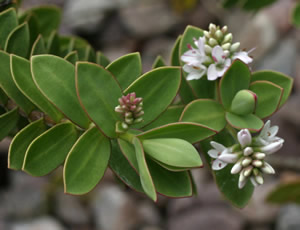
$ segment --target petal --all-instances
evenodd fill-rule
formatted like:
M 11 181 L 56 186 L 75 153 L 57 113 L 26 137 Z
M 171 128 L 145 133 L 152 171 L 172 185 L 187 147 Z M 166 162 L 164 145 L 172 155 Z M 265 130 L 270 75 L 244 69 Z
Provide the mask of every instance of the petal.
M 265 146 L 264 146 L 259 149 L 260 151 L 261 152 L 267 154 L 267 155 L 272 154 L 276 152 L 283 146 L 283 142 L 281 141 L 278 141 L 274 142 Z
M 247 64 L 251 63 L 253 60 L 252 58 L 248 56 L 248 52 L 242 51 L 235 53 L 233 57 L 233 60 L 238 59 L 242 61 Z
M 193 49 L 191 50 L 189 50 L 182 55 L 181 58 L 182 61 L 188 63 L 192 63 L 196 61 L 197 61 L 198 52 L 197 52 Z
M 225 55 L 223 49 L 218 45 L 214 47 L 212 51 L 212 56 L 215 62 L 218 63 L 224 61 L 225 57 Z
M 241 162 L 242 161 L 239 161 L 235 164 L 234 165 L 231 170 L 231 174 L 235 174 L 239 173 L 242 169 L 243 168 Z
M 250 179 L 254 187 L 260 186 L 259 185 L 255 180 L 255 178 L 251 176 Z
M 218 72 L 215 64 L 211 64 L 208 69 L 207 73 L 207 77 L 209 81 L 210 80 L 212 81 L 217 79 L 218 77 Z
M 212 168 L 214 170 L 220 170 L 224 168 L 224 167 L 228 164 L 218 159 L 217 159 L 213 161 Z
M 227 163 L 235 163 L 237 161 L 238 157 L 238 155 L 237 154 L 223 153 L 219 156 L 219 158 L 220 160 Z
M 199 50 L 200 54 L 205 55 L 204 44 L 205 46 L 205 37 L 203 37 L 205 36 L 201 37 L 197 40 L 199 41 L 195 41 L 196 46 L 198 47 L 198 52 Z
M 274 169 L 271 165 L 266 162 L 264 162 L 264 166 L 261 168 L 262 172 L 266 173 L 267 174 L 275 174 L 275 170 Z
M 270 127 L 267 133 L 268 137 L 271 138 L 275 137 L 279 130 L 279 127 L 277 126 L 273 126 L 271 127 Z
M 212 149 L 208 151 L 208 155 L 212 158 L 218 158 L 218 157 L 220 153 L 220 152 L 214 149 Z
M 212 147 L 216 149 L 218 152 L 222 152 L 227 149 L 226 147 L 219 143 L 214 141 L 211 141 L 210 143 Z
M 252 137 L 248 129 L 241 129 L 243 130 L 239 131 L 237 135 L 238 139 L 239 142 L 242 148 L 243 148 L 251 144 L 252 142 Z

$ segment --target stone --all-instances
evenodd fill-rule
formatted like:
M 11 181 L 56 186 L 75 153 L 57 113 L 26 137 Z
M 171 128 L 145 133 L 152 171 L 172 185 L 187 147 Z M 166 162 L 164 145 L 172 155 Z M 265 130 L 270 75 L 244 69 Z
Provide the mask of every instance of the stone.
M 291 204 L 289 205 L 283 206 L 280 210 L 277 221 L 276 222 L 276 230 L 296 230 L 300 229 L 300 206 L 295 204 Z
M 140 217 L 140 222 L 150 225 L 159 225 L 161 222 L 162 221 L 160 216 L 159 211 L 155 204 L 149 200 L 146 200 L 139 203 L 138 204 L 137 209 L 138 214 Z
M 22 222 L 12 223 L 9 229 L 10 230 L 65 230 L 65 228 L 55 219 L 49 216 L 45 216 L 37 219 L 31 220 L 33 221 Z

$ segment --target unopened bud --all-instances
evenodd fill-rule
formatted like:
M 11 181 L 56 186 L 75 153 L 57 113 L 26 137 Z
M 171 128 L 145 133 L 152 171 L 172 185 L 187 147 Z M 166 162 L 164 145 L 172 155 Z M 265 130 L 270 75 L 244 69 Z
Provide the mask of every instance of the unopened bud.
M 208 39 L 210 38 L 210 35 L 208 31 L 203 31 L 205 37 Z
M 223 29 L 221 29 L 223 34 L 224 34 L 228 31 L 228 27 L 226 25 L 221 28 Z
M 132 112 L 126 112 L 125 114 L 125 118 L 132 118 L 133 115 Z
M 252 163 L 253 166 L 258 167 L 262 167 L 263 166 L 263 162 L 259 160 L 254 160 Z
M 239 42 L 235 42 L 237 43 L 232 44 L 230 50 L 232 52 L 236 52 L 240 47 L 240 43 Z
M 275 171 L 271 165 L 266 162 L 264 162 L 264 166 L 261 168 L 262 172 L 263 172 L 267 174 L 275 174 Z
M 122 128 L 126 130 L 128 129 L 128 125 L 124 122 L 122 122 Z
M 262 152 L 268 155 L 276 152 L 283 146 L 283 142 L 281 141 L 277 141 L 275 142 L 274 142 L 265 146 L 261 147 L 260 150 Z
M 223 36 L 223 34 L 221 30 L 217 30 L 215 34 L 215 35 L 217 39 L 221 39 Z
M 233 38 L 232 33 L 229 33 L 226 35 L 225 36 L 222 43 L 224 44 L 227 43 L 231 43 Z
M 239 142 L 242 148 L 243 148 L 251 144 L 252 140 L 252 137 L 248 129 L 241 129 L 243 130 L 239 131 L 237 135 L 238 139 Z
M 253 152 L 253 148 L 249 147 L 246 147 L 243 152 L 244 156 L 248 156 L 252 154 Z
M 134 120 L 134 124 L 140 123 L 144 120 L 143 119 L 141 116 L 140 118 L 138 118 Z
M 218 43 L 216 39 L 212 38 L 210 38 L 208 42 L 210 46 L 211 45 L 213 47 L 217 45 L 218 45 Z
M 133 124 L 133 118 L 125 118 L 125 122 L 128 124 Z
M 220 155 L 219 158 L 221 161 L 228 163 L 235 163 L 237 161 L 238 155 L 236 154 L 232 154 L 224 153 Z
M 215 24 L 211 23 L 209 25 L 209 31 L 214 34 L 215 33 L 217 29 Z
M 242 162 L 242 166 L 245 167 L 249 165 L 250 165 L 251 161 L 252 163 L 252 158 L 248 157 L 247 157 L 243 159 Z
M 265 158 L 267 156 L 265 155 L 267 154 L 258 152 L 256 153 L 252 156 L 255 156 L 253 157 L 259 160 L 261 160 Z
M 242 164 L 240 159 L 237 163 L 235 163 L 231 170 L 231 174 L 235 174 L 239 173 L 242 169 L 242 167 L 243 169 Z
M 225 50 L 229 50 L 231 46 L 231 44 L 230 43 L 226 43 L 222 45 L 222 49 Z
M 261 175 L 257 175 L 256 177 L 255 175 L 255 180 L 258 184 L 262 185 L 264 182 L 263 177 Z
M 204 47 L 205 52 L 208 56 L 209 55 L 212 53 L 212 48 L 209 46 L 205 44 Z
M 253 168 L 252 166 L 248 166 L 247 169 L 246 167 L 243 173 L 245 177 L 247 177 L 251 175 Z

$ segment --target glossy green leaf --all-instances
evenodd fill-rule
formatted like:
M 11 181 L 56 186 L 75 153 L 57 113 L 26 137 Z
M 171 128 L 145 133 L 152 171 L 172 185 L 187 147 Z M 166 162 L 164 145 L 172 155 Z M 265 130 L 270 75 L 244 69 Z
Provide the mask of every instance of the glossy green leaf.
M 76 67 L 76 85 L 79 99 L 81 103 L 88 115 L 93 121 L 107 136 L 112 137 L 116 137 L 115 126 L 116 122 L 120 120 L 120 116 L 114 111 L 115 107 L 119 104 L 118 99 L 122 96 L 122 92 L 120 87 L 110 72 L 109 72 L 100 66 L 96 64 L 83 62 L 77 62 Z
M 122 153 L 120 149 L 116 140 L 111 140 L 112 146 L 112 150 L 109 162 L 109 166 L 111 169 L 119 179 L 131 188 L 136 191 L 141 192 L 139 193 L 144 193 L 140 180 L 140 178 L 137 173 L 132 167 Z
M 32 78 L 30 66 L 30 62 L 27 60 L 17 56 L 13 55 L 11 55 L 11 68 L 12 76 L 17 86 L 21 92 L 39 108 L 46 114 L 50 116 L 55 122 L 59 122 L 63 117 L 63 114 L 59 111 L 58 111 L 56 107 L 52 105 L 49 101 L 39 90 L 35 84 Z
M 177 123 L 172 123 L 159 127 L 153 129 L 140 134 L 137 136 L 141 139 L 167 138 L 176 138 L 180 139 L 185 140 L 191 143 L 195 143 L 207 138 L 218 133 L 214 130 L 210 129 L 205 126 L 199 124 L 187 122 L 175 122 Z
M 9 35 L 6 42 L 4 50 L 9 53 L 15 54 L 19 56 L 27 58 L 26 57 L 28 56 L 30 47 L 30 37 L 28 25 L 27 23 L 23 23 L 15 28 Z
M 149 168 L 150 173 L 153 179 L 154 184 L 157 191 L 159 193 L 168 197 L 180 198 L 181 197 L 187 197 L 192 196 L 192 191 L 193 193 L 191 179 L 188 172 L 173 172 L 166 170 L 150 159 L 147 159 L 147 164 Z
M 5 105 L 7 104 L 8 98 L 8 97 L 2 89 L 1 87 L 0 90 L 0 104 L 4 106 Z
M 264 124 L 262 120 L 260 118 L 253 114 L 245 115 L 238 115 L 228 112 L 226 112 L 226 119 L 229 124 L 233 127 L 240 130 L 241 129 L 248 129 L 251 131 L 257 132 L 262 129 L 262 128 Z
M 208 127 L 211 129 L 218 131 L 222 130 L 225 127 L 226 123 L 225 116 L 225 112 L 221 104 L 220 104 L 216 101 L 208 99 L 199 99 L 192 102 L 186 106 L 181 116 L 180 121 L 185 122 L 191 122 L 203 125 Z
M 138 173 L 138 164 L 137 160 L 134 146 L 130 143 L 124 140 L 120 139 L 118 139 L 118 142 L 120 149 L 124 156 L 127 160 L 133 169 L 134 168 Z
M 178 172 L 187 171 L 194 168 L 190 167 L 179 167 L 168 165 L 152 158 L 151 160 L 152 160 L 162 167 L 163 168 L 169 171 L 174 172 Z
M 124 92 L 125 95 L 129 93 L 135 92 L 138 97 L 143 97 L 143 109 L 145 114 L 143 115 L 144 122 L 141 123 L 134 126 L 137 127 L 135 128 L 144 126 L 148 124 L 156 118 L 163 112 L 164 112 L 171 103 L 176 95 L 178 91 L 180 85 L 181 79 L 181 73 L 180 68 L 176 67 L 160 67 L 144 74 L 130 85 Z
M 299 181 L 295 181 L 287 183 L 281 184 L 270 193 L 267 198 L 267 201 L 272 203 L 279 204 L 286 204 L 293 203 L 300 204 L 300 181 L 298 180 Z
M 202 163 L 201 159 L 197 151 L 193 146 L 193 145 L 186 141 L 181 139 L 173 138 L 162 138 L 158 139 L 149 139 L 141 140 L 145 151 L 150 157 L 170 166 L 191 168 L 194 167 L 201 167 Z
M 145 192 L 151 199 L 155 201 L 157 200 L 157 196 L 155 187 L 151 176 L 148 168 L 142 143 L 141 142 L 138 138 L 134 138 L 133 140 L 133 144 L 135 148 L 136 153 L 136 157 L 138 165 L 139 173 L 141 181 L 142 186 Z
M 270 5 L 274 3 L 275 2 L 277 1 L 275 0 L 262 0 L 256 1 L 250 0 L 246 0 L 243 6 L 244 9 L 247 10 L 258 10 L 262 8 Z
M 0 51 L 0 83 L 1 87 L 6 94 L 18 105 L 24 110 L 26 114 L 29 114 L 35 107 L 20 91 L 15 84 L 12 77 L 10 67 L 10 56 L 6 53 L 2 51 Z
M 42 54 L 46 54 L 47 53 L 44 40 L 42 36 L 40 35 L 39 35 L 35 42 L 33 44 L 31 51 L 30 57 L 36 55 Z
M 30 10 L 38 19 L 39 26 L 40 30 L 40 32 L 45 38 L 49 37 L 53 30 L 57 30 L 60 24 L 61 18 L 61 9 L 55 6 L 39 6 L 41 7 L 31 8 Z
M 75 37 L 71 36 L 59 36 L 59 41 L 60 51 L 62 56 L 66 56 L 66 55 L 74 50 L 75 42 Z
M 184 104 L 187 104 L 194 100 L 198 98 L 196 94 L 196 93 L 192 87 L 191 88 L 190 82 L 187 81 L 185 77 L 182 77 L 181 86 L 180 84 L 179 94 L 181 99 Z
M 222 103 L 226 109 L 230 109 L 232 102 L 232 101 L 235 96 L 239 91 L 244 89 L 248 89 L 250 82 L 250 74 L 251 74 L 248 66 L 241 61 L 237 60 L 233 62 L 233 64 L 229 68 L 222 78 L 220 82 L 220 92 Z
M 203 78 L 196 80 L 194 80 L 188 81 L 188 83 L 193 89 L 197 98 L 209 99 L 214 98 L 215 98 L 216 84 L 216 82 L 214 81 L 210 81 L 203 77 Z
M 166 66 L 165 62 L 161 56 L 157 56 L 157 57 L 154 62 L 152 66 L 152 70 L 153 69 L 160 67 Z
M 78 136 L 78 133 L 75 126 L 71 123 L 67 122 L 68 123 L 61 123 L 51 128 L 36 138 L 29 146 L 26 152 L 23 167 L 22 169 L 29 174 L 35 176 L 43 176 L 49 173 L 63 163 L 68 153 L 76 141 Z
M 36 121 L 31 123 L 20 131 L 17 134 L 12 141 L 9 148 L 8 159 L 8 168 L 12 169 L 21 170 L 23 165 L 24 161 L 25 154 L 28 147 L 34 139 L 46 131 L 47 128 L 45 124 L 43 119 L 40 119 Z
M 74 65 L 75 65 L 78 60 L 78 56 L 77 51 L 73 51 L 71 52 L 64 57 L 64 59 L 65 59 Z
M 258 98 L 256 107 L 255 112 L 256 115 L 261 118 L 265 118 L 271 115 L 278 109 L 283 93 L 283 89 L 277 85 L 268 81 L 254 81 L 250 86 L 250 90 L 254 92 L 257 96 L 257 98 Z
M 254 190 L 254 188 L 250 181 L 247 183 L 243 189 L 239 189 L 238 186 L 239 174 L 234 175 L 230 173 L 233 164 L 228 164 L 224 169 L 217 171 L 212 171 L 213 176 L 220 191 L 224 196 L 228 200 L 235 206 L 241 208 L 245 207 L 251 198 Z M 227 147 L 231 146 L 235 143 L 232 137 L 224 129 L 224 131 L 214 136 L 213 139 L 215 141 L 222 144 Z M 212 148 L 210 144 L 210 140 L 206 140 L 201 143 L 202 150 L 205 154 L 206 160 L 211 168 L 211 164 L 212 160 L 207 153 Z
M 84 128 L 88 128 L 90 123 L 89 119 L 81 107 L 77 97 L 75 86 L 75 68 L 72 64 L 65 60 L 61 58 L 55 56 L 49 55 L 40 55 L 32 57 L 31 68 L 34 80 L 41 92 L 68 117 L 74 122 Z
M 296 27 L 300 27 L 300 3 L 299 3 L 294 7 L 292 15 L 292 22 Z
M 172 123 L 179 121 L 181 114 L 184 109 L 184 105 L 175 105 L 168 107 L 168 108 L 163 114 L 159 116 L 156 120 L 145 127 L 142 129 L 145 131 L 162 126 L 167 124 Z
M 65 192 L 71 194 L 77 195 L 86 193 L 92 190 L 99 182 L 104 175 L 107 167 L 111 151 L 110 142 L 95 126 L 89 129 L 79 138 L 70 151 L 66 159 L 64 166 L 64 180 Z
M 55 55 L 60 56 L 60 43 L 58 35 L 56 31 L 52 31 L 52 32 L 47 40 L 46 45 L 46 49 L 48 54 L 52 54 Z
M 257 100 L 257 96 L 253 91 L 247 90 L 240 90 L 235 96 L 233 99 L 231 107 L 231 112 L 238 115 L 245 115 L 252 114 L 254 111 L 256 107 Z
M 179 54 L 180 50 L 179 50 L 182 37 L 182 35 L 179 35 L 174 44 L 174 47 L 172 48 L 171 57 L 171 61 L 170 61 L 172 66 L 180 66 L 180 59 Z
M 106 68 L 109 71 L 114 75 L 120 84 L 120 85 L 123 91 L 124 90 L 141 75 L 142 71 L 142 67 L 140 54 L 138 53 L 132 53 L 121 57 L 114 61 L 109 64 Z
M 102 52 L 98 51 L 96 53 L 96 63 L 104 67 L 107 67 L 105 66 L 109 65 L 110 62 L 108 58 L 105 56 L 104 55 Z
M 260 71 L 253 73 L 253 74 L 251 78 L 251 82 L 262 80 L 269 81 L 279 86 L 284 89 L 280 105 L 281 108 L 285 103 L 287 100 L 291 92 L 293 84 L 293 79 L 290 77 L 278 72 L 270 71 Z
M 0 141 L 8 135 L 16 126 L 18 122 L 19 118 L 18 108 L 16 108 L 12 110 L 5 113 L 0 116 L 0 131 L 1 129 L 0 136 Z
M 39 35 L 39 30 L 38 18 L 33 14 L 31 13 L 25 16 L 27 17 L 23 21 L 28 23 L 29 31 L 30 43 L 29 47 L 32 47 L 33 44 L 36 40 Z
M 17 17 L 15 9 L 11 8 L 1 12 L 0 13 L 0 20 L 1 24 L 0 29 L 0 49 L 4 49 L 5 45 L 5 44 L 10 33 L 17 27 L 18 23 Z

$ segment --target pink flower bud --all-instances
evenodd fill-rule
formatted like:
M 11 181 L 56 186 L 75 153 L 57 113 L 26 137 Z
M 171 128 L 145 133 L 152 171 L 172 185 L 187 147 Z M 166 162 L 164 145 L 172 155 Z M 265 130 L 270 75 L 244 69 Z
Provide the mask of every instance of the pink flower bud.
M 239 131 L 237 135 L 238 139 L 239 142 L 242 148 L 243 148 L 251 144 L 252 142 L 252 137 L 248 129 L 241 129 L 243 130 Z

